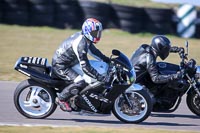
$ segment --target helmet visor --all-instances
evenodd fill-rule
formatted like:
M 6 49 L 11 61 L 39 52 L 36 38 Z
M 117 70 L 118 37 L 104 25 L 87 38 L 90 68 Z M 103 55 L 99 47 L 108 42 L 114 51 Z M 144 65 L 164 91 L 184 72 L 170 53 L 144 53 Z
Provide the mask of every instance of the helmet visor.
M 93 31 L 90 33 L 92 37 L 97 38 L 101 38 L 101 31 L 96 30 L 94 31 Z
M 96 43 L 100 40 L 102 31 L 94 30 L 96 31 L 92 31 L 90 34 L 94 39 L 94 43 Z
M 160 58 L 163 60 L 165 60 L 169 55 L 171 47 L 171 44 L 167 45 L 166 45 L 161 48 L 160 47 L 160 52 L 159 55 L 160 53 Z

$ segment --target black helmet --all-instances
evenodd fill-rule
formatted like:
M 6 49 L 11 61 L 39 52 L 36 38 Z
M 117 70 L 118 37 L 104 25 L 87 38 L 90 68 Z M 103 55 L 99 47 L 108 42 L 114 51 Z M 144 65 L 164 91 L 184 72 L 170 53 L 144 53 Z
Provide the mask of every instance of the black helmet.
M 152 40 L 151 45 L 154 49 L 156 51 L 157 55 L 158 56 L 163 60 L 167 58 L 169 54 L 171 46 L 170 41 L 168 38 L 162 35 L 156 35 L 158 36 L 154 36 Z

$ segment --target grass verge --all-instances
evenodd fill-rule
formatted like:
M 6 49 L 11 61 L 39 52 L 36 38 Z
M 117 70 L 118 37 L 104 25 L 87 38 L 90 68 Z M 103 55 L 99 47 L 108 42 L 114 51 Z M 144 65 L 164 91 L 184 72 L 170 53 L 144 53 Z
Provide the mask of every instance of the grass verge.
M 136 128 L 114 128 L 96 127 L 86 127 L 88 128 L 80 127 L 55 127 L 57 128 L 51 127 L 18 127 L 4 126 L 0 126 L 0 133 L 27 133 L 27 131 L 30 133 L 65 133 L 123 133 L 121 132 L 126 133 L 196 133 L 198 132 L 186 131 L 177 131 L 156 129 L 152 129 Z
M 26 78 L 24 75 L 20 74 L 14 70 L 15 63 L 19 57 L 24 56 L 29 56 L 44 57 L 48 58 L 50 64 L 51 63 L 51 59 L 55 50 L 64 39 L 68 37 L 79 30 L 63 30 L 46 27 L 28 27 L 12 25 L 0 25 L 0 80 L 11 80 L 18 81 L 22 80 Z M 106 55 L 109 56 L 112 49 L 117 49 L 123 52 L 130 58 L 132 54 L 141 44 L 147 43 L 147 44 L 151 42 L 151 39 L 154 34 L 146 33 L 130 34 L 130 33 L 115 29 L 108 29 L 103 31 L 103 35 L 101 41 L 95 46 L 99 49 Z M 197 65 L 200 60 L 199 52 L 200 46 L 200 41 L 197 39 L 188 39 L 190 44 L 190 48 L 189 52 L 189 56 L 197 60 Z M 172 45 L 184 46 L 185 39 L 170 35 L 166 35 L 171 39 Z M 180 60 L 178 54 L 171 54 L 166 61 L 173 62 L 179 64 Z

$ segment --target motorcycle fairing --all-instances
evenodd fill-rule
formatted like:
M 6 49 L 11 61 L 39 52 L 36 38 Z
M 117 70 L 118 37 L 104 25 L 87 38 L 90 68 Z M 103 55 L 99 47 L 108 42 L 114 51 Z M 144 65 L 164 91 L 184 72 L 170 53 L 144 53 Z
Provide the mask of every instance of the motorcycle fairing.
M 66 86 L 66 82 L 60 79 L 52 79 L 50 76 L 50 72 L 51 68 L 48 64 L 48 62 L 47 58 L 31 57 L 20 57 L 16 63 L 14 67 L 15 69 L 16 70 L 22 73 L 36 81 L 36 82 L 47 85 L 48 86 L 57 88 L 61 88 L 65 86 Z
M 110 90 L 106 90 L 105 86 L 103 85 L 95 79 L 93 79 L 85 74 L 83 72 L 81 69 L 79 64 L 73 67 L 73 69 L 77 71 L 80 75 L 82 75 L 86 82 L 89 83 L 89 86 L 88 86 L 80 92 L 81 96 L 79 96 L 79 102 L 77 102 L 77 104 L 79 107 L 84 109 L 87 110 L 100 113 L 109 113 L 113 106 L 113 104 L 116 98 L 126 90 L 131 84 L 127 85 L 122 84 L 124 85 L 113 84 Z M 133 77 L 135 79 L 131 63 L 130 62 L 128 58 L 120 52 L 116 58 L 114 58 L 115 62 L 116 62 L 121 65 L 127 69 L 127 73 L 132 73 L 128 75 L 130 79 L 131 78 Z M 90 63 L 92 67 L 96 69 L 99 73 L 103 75 L 107 74 L 108 68 L 108 64 L 107 64 L 104 62 L 90 60 Z M 99 87 L 95 86 L 96 87 L 92 87 L 92 86 L 95 82 L 96 85 L 100 85 Z M 103 91 L 106 91 L 106 93 L 103 93 Z
M 76 105 L 81 108 L 85 110 L 90 111 L 97 113 L 102 113 L 101 106 L 101 105 L 103 102 L 108 103 L 110 103 L 109 99 L 105 98 L 103 94 L 104 94 L 105 90 L 104 86 L 101 84 L 98 85 L 94 87 L 89 85 L 81 91 L 79 96 L 77 98 L 78 101 L 76 101 Z
M 97 70 L 99 74 L 104 75 L 106 75 L 108 68 L 108 64 L 102 61 L 93 60 L 89 60 L 90 65 L 95 69 Z M 97 79 L 95 79 L 89 76 L 83 72 L 80 66 L 80 64 L 77 64 L 71 68 L 76 71 L 79 75 L 82 75 L 85 80 L 88 84 L 90 84 L 94 82 L 97 82 Z
M 46 58 L 34 57 L 20 57 L 16 63 L 14 67 L 17 70 L 24 69 L 28 69 L 37 71 L 41 73 L 47 73 L 48 71 L 47 63 L 47 59 Z M 25 71 L 19 71 L 28 76 L 30 76 L 29 73 L 23 72 Z
M 133 68 L 132 64 L 129 59 L 128 59 L 126 55 L 125 55 L 119 51 L 117 50 L 113 50 L 114 55 L 118 55 L 117 56 L 116 58 L 112 58 L 112 60 L 114 60 L 118 63 L 125 67 L 126 69 L 131 70 Z
M 133 67 L 131 62 L 130 61 L 127 57 L 127 56 L 122 53 L 121 52 L 117 50 L 113 50 L 113 54 L 117 56 L 116 58 L 112 58 L 111 60 L 113 60 L 118 64 L 119 64 L 124 67 L 124 73 L 125 71 L 129 79 L 130 83 L 133 83 L 136 79 L 136 75 L 134 67 Z
M 114 102 L 116 98 L 126 90 L 130 85 L 113 85 L 112 89 L 106 91 L 108 92 L 104 93 L 102 92 L 107 90 L 106 89 L 106 88 L 102 85 L 99 86 L 94 88 L 90 86 L 90 89 L 89 86 L 81 91 L 80 94 L 82 95 L 78 96 L 78 102 L 76 102 L 77 106 L 88 111 L 97 112 L 95 113 L 100 113 L 109 114 L 111 109 L 112 109 L 113 105 Z
M 113 85 L 112 89 L 110 90 L 109 91 L 105 96 L 105 98 L 109 99 L 109 103 L 103 102 L 101 108 L 102 112 L 106 112 L 112 109 L 115 99 L 120 95 L 126 91 L 126 89 L 130 87 L 132 85 L 120 85 L 116 84 L 118 85 Z
M 78 96 L 77 96 L 76 100 L 76 104 L 79 108 L 89 111 L 97 113 L 99 113 L 102 111 L 99 111 L 101 101 L 95 98 L 91 97 L 91 95 L 95 95 L 98 96 L 99 94 L 93 91 L 90 91 L 89 93 L 89 91 L 85 93 Z

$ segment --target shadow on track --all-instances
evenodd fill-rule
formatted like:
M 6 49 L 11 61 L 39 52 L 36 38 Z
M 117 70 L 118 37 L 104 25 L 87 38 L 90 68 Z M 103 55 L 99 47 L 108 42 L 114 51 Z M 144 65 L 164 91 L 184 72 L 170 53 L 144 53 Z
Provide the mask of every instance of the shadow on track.
M 200 125 L 190 124 L 181 124 L 177 123 L 163 122 L 153 122 L 155 123 L 151 122 L 144 122 L 140 123 L 140 125 L 144 125 L 151 126 L 149 125 L 153 126 L 157 125 L 155 126 L 167 126 L 165 127 L 170 126 L 175 126 L 173 127 L 178 126 L 180 127 L 181 126 L 185 127 L 186 126 L 198 126 Z
M 53 121 L 51 120 L 60 121 L 72 121 L 77 122 L 92 123 L 107 124 L 111 124 L 122 125 L 120 124 L 127 125 L 133 125 L 133 124 L 128 123 L 124 123 L 120 121 L 116 120 L 118 121 L 112 120 L 99 120 L 83 119 L 61 119 L 51 118 L 47 118 L 42 120 L 49 120 Z M 138 124 L 134 124 L 137 125 L 145 125 L 149 126 L 147 125 L 152 126 L 167 126 L 165 127 L 172 126 L 184 126 L 182 127 L 189 126 L 198 126 L 200 125 L 190 124 L 185 124 L 165 122 L 144 122 L 146 121 L 143 122 Z
M 98 120 L 84 119 L 62 119 L 58 118 L 60 119 L 54 118 L 48 118 L 44 119 L 41 120 L 48 120 L 63 121 L 68 121 L 83 122 L 95 123 L 110 124 L 127 124 L 120 121 L 116 120 L 117 121 L 113 120 Z
M 161 117 L 168 118 L 166 117 L 171 118 L 177 118 L 175 117 L 182 118 L 187 118 L 196 119 L 200 119 L 200 117 L 195 115 L 190 115 L 176 114 L 157 114 L 153 113 L 152 112 L 151 117 Z

